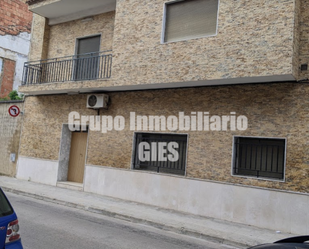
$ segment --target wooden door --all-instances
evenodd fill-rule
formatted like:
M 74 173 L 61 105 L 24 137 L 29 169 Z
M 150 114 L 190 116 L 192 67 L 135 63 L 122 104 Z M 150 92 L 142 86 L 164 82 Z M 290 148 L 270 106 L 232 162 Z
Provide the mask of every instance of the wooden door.
M 68 181 L 80 183 L 83 183 L 84 173 L 85 163 L 86 153 L 87 141 L 87 137 L 88 133 L 86 132 L 73 132 L 72 134 L 71 143 L 70 156 L 69 160 Z

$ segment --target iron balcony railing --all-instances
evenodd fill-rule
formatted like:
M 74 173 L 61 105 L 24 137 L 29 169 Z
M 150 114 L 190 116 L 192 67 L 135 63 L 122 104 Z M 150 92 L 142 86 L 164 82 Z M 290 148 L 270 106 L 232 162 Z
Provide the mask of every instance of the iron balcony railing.
M 53 83 L 71 81 L 93 80 L 98 79 L 107 79 L 111 77 L 112 55 L 111 51 L 106 51 L 102 52 L 99 52 L 83 54 L 37 61 L 30 62 L 26 62 L 24 66 L 23 76 L 23 80 L 22 85 L 31 85 L 47 83 Z

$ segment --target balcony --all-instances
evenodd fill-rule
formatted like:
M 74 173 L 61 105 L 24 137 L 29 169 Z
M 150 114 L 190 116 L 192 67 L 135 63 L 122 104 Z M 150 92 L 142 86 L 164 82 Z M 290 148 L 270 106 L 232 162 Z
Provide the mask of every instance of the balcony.
M 111 51 L 103 51 L 105 52 L 100 52 L 76 55 L 66 57 L 56 58 L 38 61 L 30 62 L 26 62 L 24 66 L 23 79 L 22 86 L 29 86 L 50 83 L 57 83 L 75 81 L 85 81 L 101 79 L 108 79 L 111 77 L 112 55 Z
M 29 10 L 35 13 L 49 19 L 49 25 L 53 25 L 66 22 L 75 20 L 90 16 L 108 12 L 110 11 L 114 11 L 116 7 L 116 0 L 93 0 L 89 1 L 81 0 L 28 0 Z

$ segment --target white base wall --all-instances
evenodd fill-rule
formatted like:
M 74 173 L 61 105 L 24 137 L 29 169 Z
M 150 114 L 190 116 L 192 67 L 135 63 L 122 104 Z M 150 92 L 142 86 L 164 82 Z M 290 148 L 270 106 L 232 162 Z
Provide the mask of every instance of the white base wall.
M 153 173 L 117 169 L 87 165 L 85 171 L 84 191 L 117 198 L 148 204 L 198 215 L 226 220 L 289 233 L 300 234 L 309 234 L 309 195 L 303 194 L 285 192 L 266 189 L 219 183 Z
M 31 181 L 45 184 L 50 185 L 56 186 L 57 182 L 58 168 L 58 161 L 54 161 L 41 159 L 37 159 L 24 157 L 19 157 L 17 167 L 17 173 L 16 178 L 19 179 Z

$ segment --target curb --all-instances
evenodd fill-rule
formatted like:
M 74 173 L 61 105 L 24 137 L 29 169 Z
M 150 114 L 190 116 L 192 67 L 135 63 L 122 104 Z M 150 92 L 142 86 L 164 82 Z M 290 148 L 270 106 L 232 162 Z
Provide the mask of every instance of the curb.
M 253 245 L 243 243 L 236 241 L 224 239 L 211 235 L 204 233 L 197 232 L 193 230 L 187 229 L 184 227 L 175 227 L 156 222 L 135 217 L 127 215 L 116 213 L 111 211 L 89 206 L 81 205 L 75 203 L 59 200 L 45 196 L 41 196 L 36 194 L 29 193 L 19 190 L 17 190 L 5 187 L 1 188 L 7 192 L 15 194 L 33 198 L 65 206 L 98 214 L 134 223 L 142 224 L 154 227 L 162 230 L 174 232 L 180 234 L 186 235 L 197 238 L 206 240 L 212 242 L 226 245 L 239 248 L 247 248 Z

